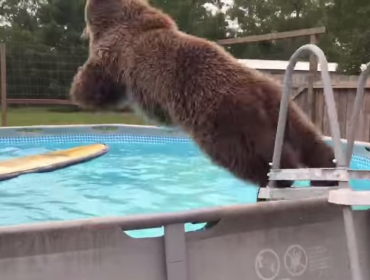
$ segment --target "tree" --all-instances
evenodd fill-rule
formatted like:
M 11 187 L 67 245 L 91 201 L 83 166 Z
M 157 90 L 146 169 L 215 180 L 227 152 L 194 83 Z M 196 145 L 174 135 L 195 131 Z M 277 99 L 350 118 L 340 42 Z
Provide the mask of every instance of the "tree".
M 65 50 L 72 51 L 72 53 L 77 50 L 86 49 L 86 44 L 82 43 L 81 36 L 82 32 L 85 26 L 84 13 L 85 0 L 48 0 L 40 6 L 37 14 L 40 20 L 40 27 L 38 36 L 40 37 L 44 44 L 54 47 L 60 50 Z
M 227 23 L 225 20 L 225 14 L 217 12 L 214 14 L 206 8 L 206 4 L 210 5 L 220 10 L 224 7 L 225 4 L 219 0 L 153 0 L 152 4 L 170 15 L 176 22 L 180 30 L 186 33 L 212 40 L 216 40 L 224 38 L 226 36 L 227 28 Z
M 325 25 L 325 0 L 276 0 L 272 1 L 256 0 L 244 1 L 246 0 L 235 0 L 233 8 L 228 13 L 232 19 L 237 19 L 242 32 L 237 36 L 255 35 L 276 32 L 280 32 L 306 28 L 310 28 Z M 309 43 L 308 38 L 296 38 L 280 40 L 274 42 L 268 41 L 232 46 L 229 50 L 236 56 L 242 58 L 277 59 L 288 60 L 293 53 L 298 48 L 302 45 Z
M 85 27 L 84 16 L 85 0 L 33 0 L 29 1 L 23 0 L 0 0 L 0 20 L 4 23 L 0 30 L 1 39 L 7 43 L 8 96 L 15 98 L 19 97 L 36 98 L 66 98 L 72 78 L 76 71 L 78 66 L 82 65 L 87 56 L 87 43 L 81 40 L 82 31 Z M 204 6 L 207 0 L 153 0 L 153 4 L 171 15 L 179 26 L 182 31 L 209 39 L 214 40 L 225 38 L 225 21 L 222 14 L 212 15 Z M 217 0 L 211 0 L 221 8 L 223 4 Z
M 370 59 L 370 6 L 368 0 L 334 0 L 327 6 L 328 22 L 328 27 L 332 35 L 332 42 L 336 52 L 339 65 L 338 71 L 348 74 L 360 74 L 360 67 L 362 63 L 368 63 Z
M 59 0 L 39 0 L 27 1 L 3 0 L 0 5 L 0 17 L 3 24 L 0 33 L 2 40 L 6 42 L 7 52 L 8 96 L 12 98 L 66 98 L 71 80 L 78 67 L 86 58 L 87 52 L 80 38 L 84 25 L 83 15 L 84 1 L 78 0 L 69 1 Z
M 152 4 L 160 8 L 173 17 L 181 31 L 214 41 L 228 37 L 260 34 L 326 25 L 328 32 L 320 38 L 319 46 L 323 49 L 329 60 L 339 62 L 340 71 L 351 74 L 359 73 L 360 65 L 370 61 L 370 32 L 368 27 L 370 22 L 370 7 L 366 0 L 235 0 L 231 8 L 224 13 L 226 9 L 225 2 L 221 0 L 151 0 Z M 8 94 L 12 97 L 47 98 L 66 98 L 71 80 L 79 65 L 83 63 L 87 56 L 87 43 L 80 39 L 82 31 L 85 26 L 84 17 L 85 0 L 0 0 L 0 37 L 7 47 Z M 295 39 L 235 45 L 227 48 L 236 58 L 288 59 L 297 48 L 308 42 L 307 38 L 295 38 Z M 229 27 L 229 20 L 238 21 L 238 31 Z

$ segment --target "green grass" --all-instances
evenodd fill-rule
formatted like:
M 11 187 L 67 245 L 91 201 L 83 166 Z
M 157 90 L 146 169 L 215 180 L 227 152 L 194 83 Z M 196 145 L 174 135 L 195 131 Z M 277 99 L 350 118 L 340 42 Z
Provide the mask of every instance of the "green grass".
M 107 124 L 111 123 L 128 124 L 145 124 L 142 119 L 130 113 L 95 113 L 74 111 L 74 110 L 63 108 L 51 108 L 29 107 L 24 107 L 22 108 L 8 108 L 7 113 L 7 126 L 20 126 L 43 125 L 90 124 Z

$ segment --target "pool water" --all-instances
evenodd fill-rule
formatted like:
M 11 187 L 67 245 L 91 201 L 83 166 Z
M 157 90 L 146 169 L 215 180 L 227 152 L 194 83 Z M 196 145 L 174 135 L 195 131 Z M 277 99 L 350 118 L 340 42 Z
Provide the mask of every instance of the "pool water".
M 144 214 L 170 212 L 214 206 L 220 206 L 241 203 L 252 203 L 256 201 L 257 195 L 257 189 L 253 185 L 249 185 L 235 178 L 224 170 L 212 164 L 197 148 L 193 143 L 118 143 L 108 144 L 110 149 L 108 153 L 101 157 L 88 162 L 52 172 L 42 173 L 26 174 L 10 180 L 0 182 L 0 225 L 8 225 L 61 220 L 72 220 L 86 218 L 108 216 L 122 216 L 132 214 Z M 0 160 L 16 157 L 37 154 L 84 145 L 83 143 L 68 143 L 66 144 L 46 144 L 20 145 L 0 149 Z M 186 225 L 190 229 L 197 229 L 203 225 Z M 152 235 L 159 230 L 148 230 L 149 234 Z
M 0 182 L 0 226 L 62 220 L 72 220 L 95 217 L 114 216 L 171 212 L 207 207 L 256 202 L 257 196 L 257 188 L 234 177 L 226 171 L 210 162 L 208 158 L 202 154 L 192 142 L 146 143 L 125 143 L 108 143 L 110 151 L 103 156 L 88 162 L 52 172 L 44 173 L 26 174 L 10 180 Z M 0 160 L 43 153 L 89 144 L 91 143 L 63 143 L 21 144 L 0 149 Z M 163 228 L 127 232 L 134 237 L 158 236 L 163 234 Z M 354 156 L 351 163 L 352 168 L 370 169 L 370 160 Z M 186 224 L 186 230 L 196 230 L 201 228 L 204 224 Z M 356 183 L 356 189 L 364 189 L 368 182 L 360 181 Z M 298 184 L 303 186 L 308 183 L 302 183 Z

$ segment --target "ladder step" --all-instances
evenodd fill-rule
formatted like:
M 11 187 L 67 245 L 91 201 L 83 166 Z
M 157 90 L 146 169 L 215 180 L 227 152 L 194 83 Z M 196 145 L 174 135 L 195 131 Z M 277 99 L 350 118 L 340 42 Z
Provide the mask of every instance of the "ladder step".
M 315 181 L 348 181 L 351 179 L 365 179 L 370 180 L 370 170 L 358 170 L 334 168 L 302 168 L 298 169 L 272 169 L 269 174 L 269 181 L 279 181 L 283 180 L 300 181 L 304 180 Z
M 329 193 L 328 202 L 331 203 L 340 205 L 353 206 L 370 206 L 370 191 L 355 191 L 351 189 L 338 189 L 336 190 L 330 190 Z
M 279 188 L 271 188 L 268 187 L 264 188 L 260 188 L 258 194 L 258 199 L 277 200 L 289 200 L 309 198 L 321 196 L 329 196 L 329 191 L 337 190 L 340 187 L 309 187 L 299 188 L 295 187 L 278 189 Z

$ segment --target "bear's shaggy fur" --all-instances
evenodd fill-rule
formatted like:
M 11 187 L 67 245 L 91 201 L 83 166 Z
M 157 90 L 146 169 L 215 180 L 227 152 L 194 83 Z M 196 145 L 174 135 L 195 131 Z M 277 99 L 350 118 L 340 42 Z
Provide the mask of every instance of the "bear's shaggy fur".
M 90 61 L 90 63 L 86 64 L 79 68 L 79 69 L 73 80 L 71 90 L 73 93 L 77 88 L 79 92 L 83 92 L 83 95 L 75 95 L 75 102 L 85 109 L 94 110 L 96 109 L 109 111 L 111 110 L 118 109 L 122 106 L 128 106 L 128 102 L 125 102 L 125 99 L 122 99 L 122 95 L 126 95 L 126 87 L 117 81 L 113 81 L 110 76 L 106 74 L 104 67 L 97 61 L 94 62 Z M 97 107 L 95 104 L 101 104 Z
M 135 105 L 149 118 L 165 125 L 175 125 L 181 127 L 212 160 L 216 164 L 225 168 L 239 178 L 253 183 L 261 187 L 266 187 L 273 153 L 281 96 L 281 89 L 278 83 L 258 71 L 243 66 L 221 47 L 207 40 L 180 32 L 172 19 L 161 11 L 151 6 L 144 0 L 87 0 L 85 13 L 86 23 L 85 35 L 89 40 L 89 57 L 84 66 L 80 68 L 72 84 L 70 95 L 75 103 L 83 107 L 105 108 L 120 104 L 125 101 Z M 287 126 L 281 161 L 281 168 L 296 168 L 302 165 L 309 167 L 335 167 L 333 149 L 323 141 L 319 132 L 292 100 L 289 105 Z M 278 181 L 276 187 L 289 187 L 292 182 Z M 335 185 L 337 182 L 312 182 L 312 185 Z

